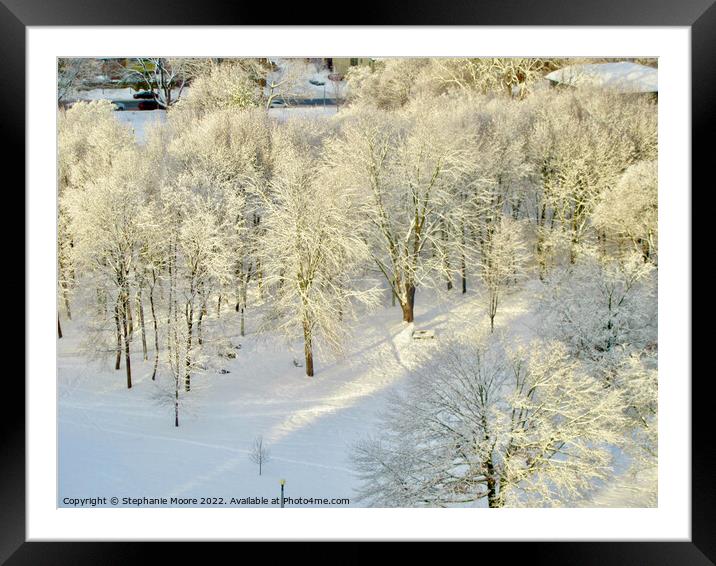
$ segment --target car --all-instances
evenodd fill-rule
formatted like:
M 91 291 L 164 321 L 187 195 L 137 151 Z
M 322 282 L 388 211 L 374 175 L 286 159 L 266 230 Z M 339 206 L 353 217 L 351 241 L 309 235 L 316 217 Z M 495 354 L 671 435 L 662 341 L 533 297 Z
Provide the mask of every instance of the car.
M 136 99 L 146 99 L 153 100 L 157 98 L 157 94 L 152 91 L 140 91 L 140 92 L 133 94 L 133 98 Z
M 156 100 L 142 100 L 138 103 L 137 108 L 139 110 L 156 110 L 160 107 Z
M 126 105 L 122 102 L 116 101 L 112 101 L 112 103 L 115 107 L 115 111 L 122 111 L 126 110 Z

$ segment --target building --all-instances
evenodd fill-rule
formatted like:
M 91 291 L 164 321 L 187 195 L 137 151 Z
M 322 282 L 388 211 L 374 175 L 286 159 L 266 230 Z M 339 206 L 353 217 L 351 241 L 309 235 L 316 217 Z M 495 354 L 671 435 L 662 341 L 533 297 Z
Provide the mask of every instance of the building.
M 554 86 L 564 86 L 576 88 L 597 88 L 608 89 L 627 94 L 647 94 L 658 95 L 658 70 L 655 68 L 631 62 L 615 62 L 611 63 L 585 64 L 567 66 L 549 73 L 545 78 Z
M 351 67 L 358 66 L 372 66 L 374 61 L 372 58 L 325 58 L 326 65 L 331 72 L 340 75 L 345 75 Z

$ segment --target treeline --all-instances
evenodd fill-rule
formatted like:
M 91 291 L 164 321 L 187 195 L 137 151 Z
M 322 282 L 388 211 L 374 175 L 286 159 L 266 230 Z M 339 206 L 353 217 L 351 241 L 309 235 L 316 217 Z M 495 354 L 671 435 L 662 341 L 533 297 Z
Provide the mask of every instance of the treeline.
M 59 115 L 58 293 L 61 314 L 69 319 L 79 307 L 90 320 L 96 349 L 112 353 L 117 370 L 124 366 L 128 388 L 132 386 L 132 355 L 153 356 L 153 378 L 163 370 L 173 377 L 177 426 L 180 390 L 190 391 L 192 374 L 201 369 L 207 322 L 236 311 L 241 335 L 251 297 L 266 307 L 259 326 L 304 341 L 306 375 L 313 375 L 316 348 L 340 349 L 351 319 L 385 299 L 399 304 L 404 322 L 413 322 L 417 289 L 430 287 L 463 294 L 473 286 L 483 294 L 492 329 L 504 293 L 525 278 L 540 278 L 554 303 L 555 329 L 575 316 L 562 295 L 567 284 L 597 285 L 595 293 L 606 301 L 583 315 L 593 326 L 565 339 L 582 341 L 585 348 L 608 350 L 622 341 L 619 312 L 657 264 L 656 186 L 657 114 L 654 101 L 615 93 L 531 88 L 546 64 L 532 60 L 499 71 L 516 82 L 507 84 L 489 69 L 475 68 L 474 60 L 431 63 L 402 60 L 355 72 L 349 79 L 351 103 L 330 119 L 274 121 L 239 64 L 216 65 L 193 82 L 191 92 L 169 109 L 166 122 L 150 131 L 143 145 L 115 118 L 108 102 L 79 103 Z

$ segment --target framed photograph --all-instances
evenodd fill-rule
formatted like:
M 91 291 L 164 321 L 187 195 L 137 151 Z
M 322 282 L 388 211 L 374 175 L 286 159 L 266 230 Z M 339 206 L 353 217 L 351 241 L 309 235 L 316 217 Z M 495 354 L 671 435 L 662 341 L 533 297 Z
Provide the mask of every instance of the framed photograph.
M 26 383 L 6 379 L 12 411 L 4 417 L 0 560 L 10 564 L 122 564 L 157 553 L 168 562 L 186 548 L 144 541 L 460 541 L 507 543 L 514 558 L 553 564 L 712 564 L 716 561 L 709 379 L 691 370 L 691 188 L 706 171 L 705 160 L 691 157 L 709 144 L 716 10 L 708 0 L 676 5 L 663 0 L 625 5 L 612 1 L 567 7 L 556 1 L 413 7 L 409 13 L 363 5 L 355 26 L 332 26 L 332 6 L 315 5 L 289 22 L 284 9 L 197 4 L 171 7 L 129 2 L 120 6 L 2 1 L 0 39 L 9 79 L 1 91 L 7 171 L 24 169 L 26 214 Z

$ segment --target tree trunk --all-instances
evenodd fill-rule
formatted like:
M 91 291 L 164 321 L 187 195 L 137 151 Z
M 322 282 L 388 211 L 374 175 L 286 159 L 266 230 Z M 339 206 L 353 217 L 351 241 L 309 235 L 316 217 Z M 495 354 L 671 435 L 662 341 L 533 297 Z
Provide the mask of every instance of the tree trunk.
M 245 336 L 245 309 L 247 301 L 247 288 L 248 282 L 242 283 L 240 302 L 240 334 L 242 337 Z
M 174 401 L 175 415 L 175 427 L 179 427 L 179 378 L 177 373 L 175 377 L 175 397 Z
M 444 256 L 444 266 L 446 279 L 446 283 L 447 291 L 451 291 L 453 287 L 453 280 L 450 269 L 450 262 L 448 253 L 443 250 Z M 443 222 L 443 226 L 441 229 L 441 237 L 447 249 L 448 237 L 447 231 L 444 226 L 444 220 Z
M 202 322 L 203 318 L 206 313 L 206 309 L 204 303 L 200 309 L 200 313 L 198 319 L 197 326 L 198 344 L 201 345 L 203 344 L 202 326 Z
M 124 296 L 124 304 L 125 308 L 122 313 L 122 323 L 124 343 L 127 384 L 128 389 L 132 388 L 131 369 L 130 350 L 128 320 L 127 314 L 129 307 L 129 298 L 126 293 Z
M 153 286 L 150 290 L 149 298 L 150 302 L 150 308 L 152 317 L 154 332 L 154 341 L 155 355 L 153 371 L 152 376 L 152 380 L 155 380 L 158 367 L 159 357 L 159 346 L 158 327 L 154 304 L 153 297 Z
M 66 284 L 63 283 L 62 286 L 63 292 L 62 292 L 65 309 L 68 320 L 71 320 L 71 314 L 69 296 Z
M 498 297 L 496 291 L 491 295 L 490 300 L 489 314 L 490 320 L 490 332 L 494 334 L 494 320 L 496 315 L 498 304 Z
M 462 294 L 466 294 L 467 289 L 466 274 L 466 256 L 465 252 L 466 244 L 466 236 L 465 232 L 464 219 L 461 228 L 461 263 L 460 272 L 461 278 Z
M 501 505 L 498 498 L 496 486 L 496 482 L 494 478 L 488 476 L 487 479 L 488 495 L 487 493 L 488 501 L 488 507 L 493 508 L 497 508 L 501 507 Z
M 57 315 L 57 322 L 58 338 L 60 339 L 63 337 L 61 327 L 59 313 Z
M 639 239 L 642 255 L 644 263 L 648 263 L 650 256 L 650 245 L 648 239 Z
M 310 377 L 314 375 L 313 359 L 312 348 L 312 338 L 310 324 L 306 319 L 303 323 L 304 337 L 304 351 L 305 357 L 306 375 Z
M 190 391 L 190 385 L 191 350 L 192 344 L 193 322 L 193 306 L 190 306 L 187 317 L 187 340 L 185 364 L 185 374 L 184 385 L 186 393 Z
M 540 215 L 538 219 L 536 253 L 539 266 L 539 279 L 543 281 L 546 273 L 546 260 L 544 248 L 544 228 L 546 216 L 546 205 L 543 203 Z
M 415 292 L 416 290 L 414 285 L 405 283 L 405 288 L 406 294 L 404 300 L 401 300 L 401 306 L 403 313 L 403 321 L 409 323 L 414 321 L 414 304 Z
M 126 307 L 125 308 L 125 313 L 124 317 L 128 320 L 128 329 L 129 337 L 133 336 L 134 328 L 133 316 L 132 314 L 131 303 L 129 299 L 129 291 L 127 291 L 127 297 L 125 303 Z
M 146 338 L 145 323 L 143 307 L 141 289 L 137 296 L 137 300 L 141 335 L 143 354 L 143 358 L 145 361 L 148 359 Z
M 497 508 L 502 506 L 497 490 L 497 480 L 493 463 L 492 461 L 492 457 L 490 457 L 487 464 L 487 472 L 486 476 L 488 491 L 488 506 L 491 508 Z
M 461 278 L 462 294 L 466 294 L 467 289 L 466 274 L 466 261 L 465 254 L 464 250 L 461 254 L 461 268 L 460 270 L 461 274 Z
M 122 333 L 119 312 L 119 299 L 118 297 L 115 307 L 115 312 L 114 316 L 116 328 L 116 339 L 117 337 L 116 351 L 115 370 L 119 370 L 121 366 L 122 339 Z
M 263 300 L 263 272 L 262 272 L 260 260 L 256 259 L 256 271 L 258 287 L 259 294 L 259 298 Z M 279 280 L 280 284 L 283 280 L 282 276 Z

